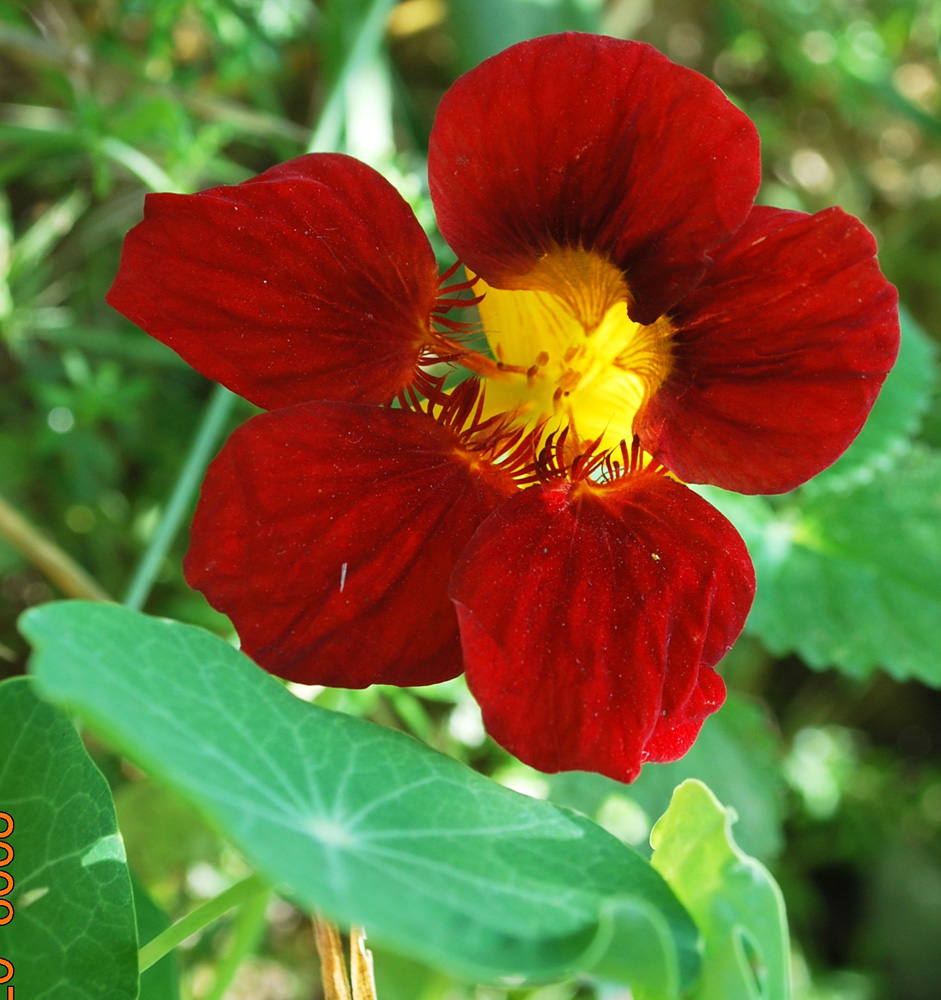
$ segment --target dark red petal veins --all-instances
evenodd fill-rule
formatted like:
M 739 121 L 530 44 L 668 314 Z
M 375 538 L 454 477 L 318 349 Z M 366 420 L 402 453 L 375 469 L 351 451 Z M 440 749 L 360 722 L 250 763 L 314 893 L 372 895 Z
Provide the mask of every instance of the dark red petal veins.
M 192 527 L 192 543 L 185 562 L 186 580 L 233 620 L 245 651 L 269 672 L 300 682 L 356 687 L 377 683 L 420 685 L 447 679 L 461 672 L 457 619 L 445 592 L 453 563 L 478 525 L 516 487 L 488 465 L 474 467 L 455 446 L 456 435 L 424 414 L 356 404 L 326 402 L 307 404 L 259 415 L 238 429 L 209 468 Z
M 792 489 L 833 463 L 857 436 L 897 355 L 899 340 L 896 290 L 883 278 L 875 258 L 875 241 L 862 224 L 835 207 L 815 215 L 758 207 L 734 238 L 720 248 L 702 283 L 673 311 L 673 373 L 650 401 L 636 428 L 644 447 L 685 481 L 707 483 L 744 493 L 777 493 Z
M 482 709 L 485 726 L 494 739 L 524 761 L 546 772 L 583 768 L 628 781 L 636 777 L 644 760 L 674 760 L 690 747 L 705 717 L 722 703 L 725 687 L 711 668 L 726 652 L 742 629 L 754 592 L 754 573 L 743 542 L 729 522 L 699 496 L 670 478 L 644 471 L 605 486 L 560 481 L 528 488 L 497 509 L 478 529 L 454 569 L 449 592 L 457 608 L 468 683 Z
M 215 188 L 193 195 L 156 194 L 146 197 L 144 219 L 126 238 L 119 273 L 107 299 L 111 305 L 156 338 L 172 347 L 193 367 L 264 408 L 276 408 L 316 399 L 386 402 L 411 381 L 429 330 L 431 312 L 438 294 L 436 264 L 430 245 L 408 205 L 388 182 L 365 164 L 338 154 L 316 154 L 289 161 L 237 186 Z
M 752 124 L 706 77 L 674 64 L 648 45 L 606 37 L 571 33 L 523 42 L 490 59 L 459 79 L 442 98 L 431 136 L 429 162 L 431 192 L 441 232 L 470 269 L 496 288 L 521 287 L 516 280 L 531 270 L 541 256 L 560 246 L 597 250 L 624 272 L 636 303 L 630 313 L 639 323 L 652 323 L 687 291 L 701 273 L 711 249 L 739 227 L 751 207 L 760 179 L 758 136 Z

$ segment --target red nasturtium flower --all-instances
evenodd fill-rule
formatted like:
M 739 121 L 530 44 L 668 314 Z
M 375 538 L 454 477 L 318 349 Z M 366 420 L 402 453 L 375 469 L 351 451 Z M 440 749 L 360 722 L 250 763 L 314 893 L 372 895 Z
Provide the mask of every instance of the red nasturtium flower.
M 898 351 L 896 295 L 878 269 L 872 235 L 837 208 L 812 215 L 752 205 L 760 179 L 755 127 L 711 82 L 639 43 L 570 33 L 517 44 L 459 79 L 442 99 L 431 136 L 428 178 L 440 230 L 472 278 L 439 276 L 431 247 L 406 203 L 376 171 L 344 155 L 305 155 L 243 183 L 188 196 L 150 195 L 143 222 L 129 234 L 110 303 L 201 371 L 267 410 L 237 430 L 208 471 L 193 525 L 186 578 L 234 621 L 245 650 L 270 672 L 296 681 L 355 687 L 376 683 L 423 686 L 465 671 L 490 735 L 520 758 L 545 771 L 586 768 L 630 781 L 644 762 L 677 759 L 724 699 L 724 684 L 712 668 L 739 635 L 753 597 L 754 575 L 744 544 L 730 523 L 684 483 L 706 483 L 750 494 L 789 491 L 834 461 L 856 436 Z M 476 294 L 490 354 L 474 350 L 457 304 Z M 475 376 L 447 391 L 438 375 L 442 363 Z

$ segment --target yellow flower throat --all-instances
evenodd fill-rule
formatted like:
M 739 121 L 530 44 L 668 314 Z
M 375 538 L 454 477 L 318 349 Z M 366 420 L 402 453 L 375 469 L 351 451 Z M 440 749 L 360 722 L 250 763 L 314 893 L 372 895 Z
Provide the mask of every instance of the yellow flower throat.
M 620 271 L 597 253 L 578 249 L 560 249 L 543 257 L 533 270 L 519 279 L 517 288 L 497 289 L 479 279 L 473 291 L 484 296 L 478 307 L 485 335 L 499 369 L 487 374 L 486 415 L 515 410 L 527 421 L 548 418 L 547 433 L 569 426 L 583 443 L 601 436 L 601 448 L 611 448 L 633 437 L 635 417 L 645 402 L 667 378 L 672 366 L 671 327 L 665 317 L 646 327 L 634 322 L 628 317 L 629 290 Z

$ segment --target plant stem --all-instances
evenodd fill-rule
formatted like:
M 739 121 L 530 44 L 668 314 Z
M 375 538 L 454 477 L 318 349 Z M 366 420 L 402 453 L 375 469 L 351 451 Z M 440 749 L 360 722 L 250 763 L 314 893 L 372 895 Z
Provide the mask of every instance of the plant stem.
M 350 972 L 353 1000 L 377 1000 L 374 974 L 372 952 L 366 947 L 366 937 L 364 929 L 354 925 L 350 931 L 350 942 L 351 968 Z
M 324 918 L 315 915 L 313 921 L 317 951 L 320 959 L 322 984 L 325 1000 L 352 1000 L 349 980 L 343 953 L 342 940 L 338 927 Z
M 145 604 L 161 565 L 189 509 L 206 467 L 229 418 L 237 396 L 218 384 L 213 390 L 196 435 L 156 531 L 137 569 L 124 598 L 124 605 L 138 611 Z
M 270 896 L 269 892 L 260 894 L 244 903 L 234 922 L 233 932 L 225 953 L 218 964 L 211 988 L 202 996 L 200 1000 L 222 1000 L 245 957 L 253 953 L 265 928 L 266 911 Z
M 185 940 L 217 919 L 232 908 L 269 892 L 269 885 L 255 873 L 230 887 L 217 896 L 209 900 L 158 935 L 139 950 L 139 972 L 144 972 Z
M 309 143 L 308 152 L 321 152 L 335 150 L 339 144 L 343 121 L 343 107 L 347 82 L 365 65 L 373 59 L 383 39 L 389 13 L 396 0 L 374 0 L 364 18 L 355 41 L 348 54 L 324 104 Z
M 113 601 L 112 597 L 76 562 L 65 552 L 54 543 L 41 534 L 39 530 L 0 497 L 0 534 L 31 563 L 55 584 L 66 596 L 101 601 Z

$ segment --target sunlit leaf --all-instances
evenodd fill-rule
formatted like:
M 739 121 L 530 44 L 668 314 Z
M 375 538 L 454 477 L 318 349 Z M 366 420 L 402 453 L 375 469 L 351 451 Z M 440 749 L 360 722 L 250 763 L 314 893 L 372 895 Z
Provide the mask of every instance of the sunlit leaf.
M 38 649 L 32 665 L 45 696 L 76 711 L 127 755 L 198 807 L 281 892 L 308 910 L 316 907 L 342 922 L 364 924 L 372 939 L 442 968 L 483 980 L 509 974 L 548 978 L 605 958 L 631 929 L 629 954 L 639 956 L 630 969 L 618 964 L 621 980 L 662 989 L 688 985 L 697 967 L 695 928 L 658 875 L 638 856 L 590 821 L 510 791 L 402 734 L 302 702 L 222 640 L 191 626 L 147 617 L 116 606 L 63 601 L 33 609 L 23 618 L 23 630 Z
M 693 916 L 704 938 L 703 972 L 690 1000 L 790 1000 L 789 946 L 784 904 L 780 890 L 765 868 L 738 848 L 731 832 L 735 811 L 723 807 L 705 784 L 689 779 L 675 790 L 669 809 L 655 826 L 651 836 L 654 852 L 652 864 L 666 879 Z
M 15 916 L 2 930 L 2 955 L 13 964 L 15 996 L 38 1000 L 132 1000 L 138 995 L 137 934 L 131 885 L 108 785 L 87 755 L 71 722 L 62 712 L 38 700 L 29 681 L 20 677 L 0 684 L 0 809 L 13 817 L 14 829 L 8 840 L 15 854 L 6 870 L 15 879 L 10 899 Z

